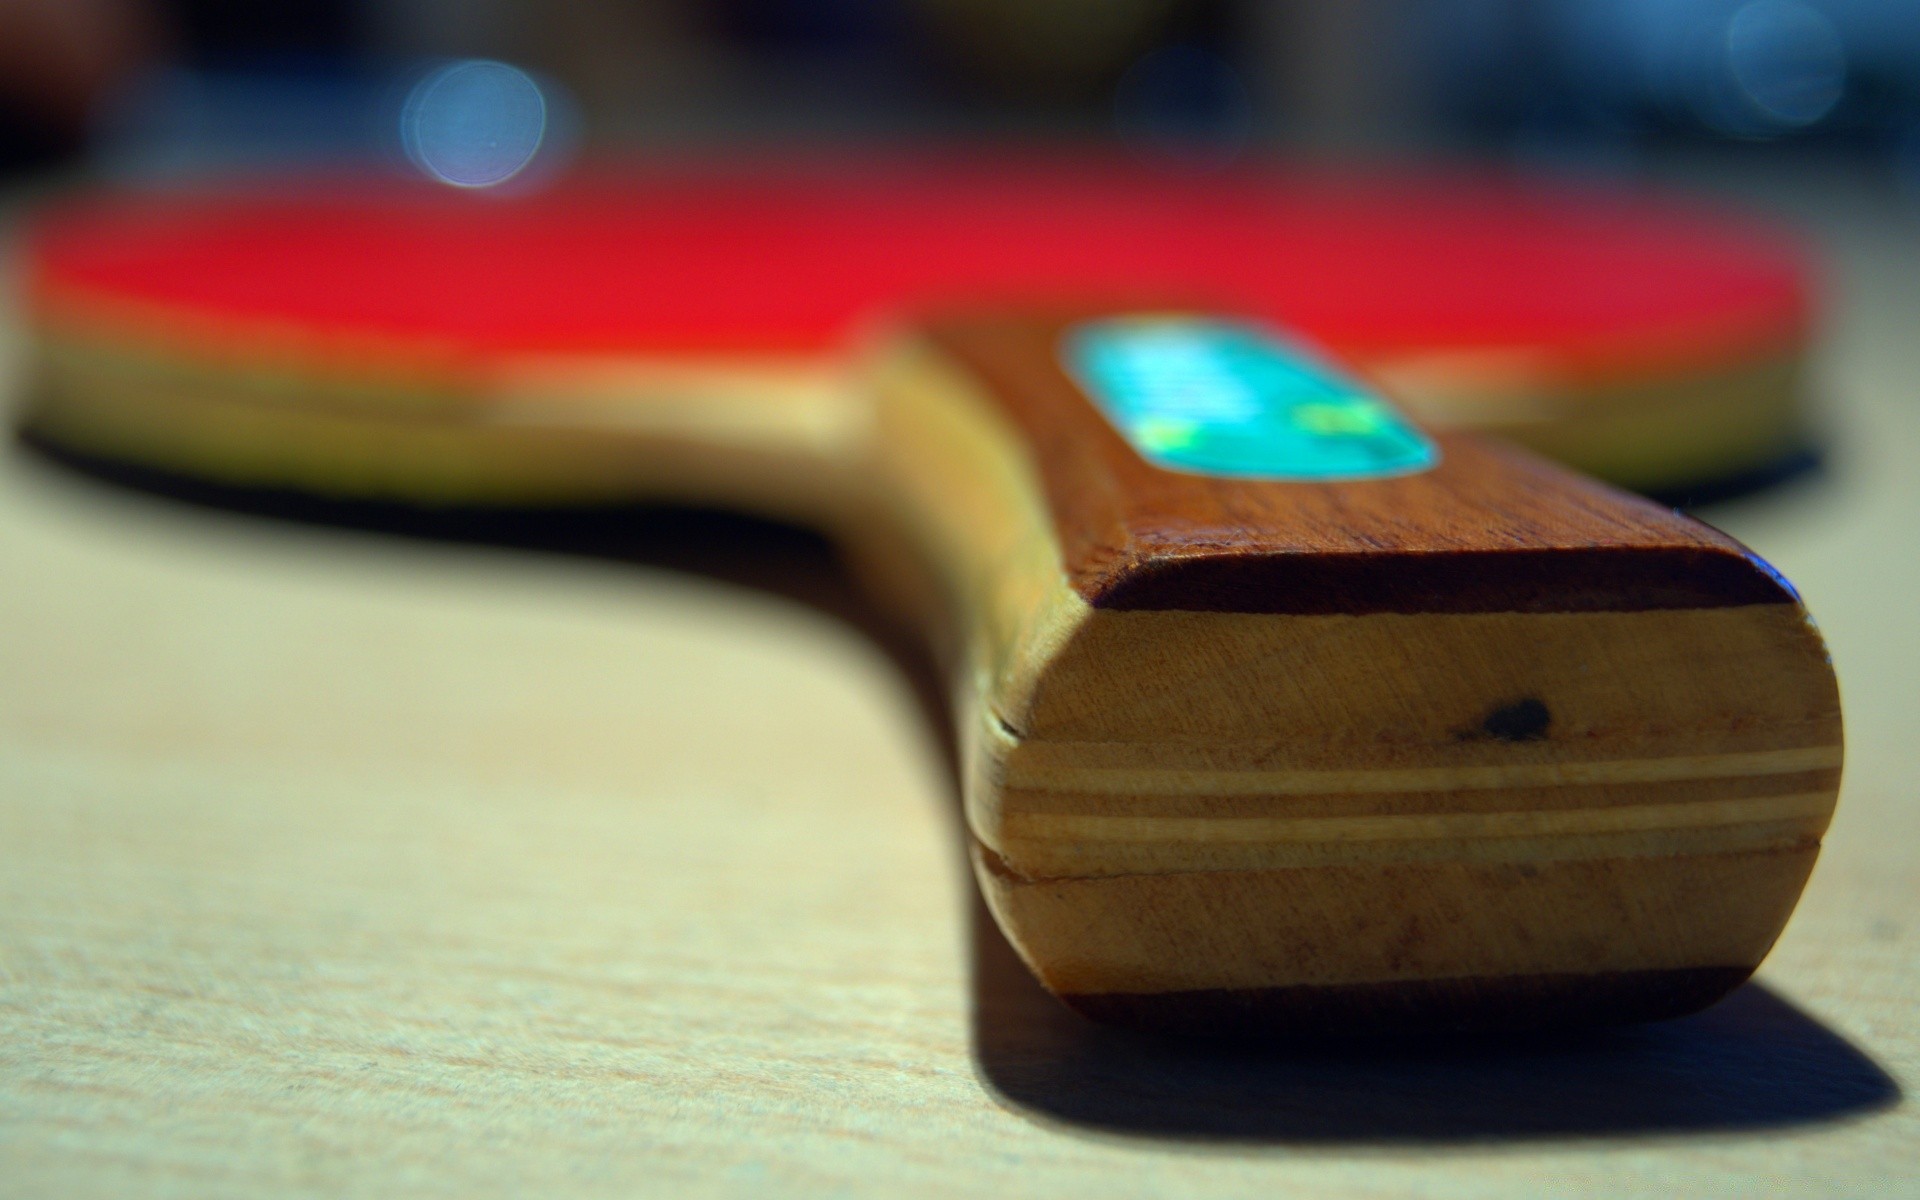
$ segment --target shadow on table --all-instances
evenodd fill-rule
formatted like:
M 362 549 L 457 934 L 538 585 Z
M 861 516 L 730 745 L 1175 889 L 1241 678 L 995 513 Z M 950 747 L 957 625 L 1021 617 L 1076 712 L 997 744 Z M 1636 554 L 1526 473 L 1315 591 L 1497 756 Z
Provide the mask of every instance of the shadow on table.
M 979 1078 L 1001 1104 L 1045 1124 L 1097 1134 L 1240 1144 L 1423 1144 L 1753 1130 L 1838 1119 L 1891 1106 L 1901 1098 L 1897 1085 L 1861 1051 L 1759 983 L 1751 983 L 1705 1014 L 1671 1022 L 1557 1039 L 1342 1051 L 1240 1047 L 1150 1038 L 1096 1026 L 1068 1012 L 1040 988 L 998 931 L 975 894 L 972 909 L 974 1052 Z M 803 530 L 722 512 L 646 507 L 550 512 L 418 508 L 411 505 L 320 500 L 288 492 L 208 484 L 28 445 L 43 459 L 153 495 L 228 512 L 406 537 L 571 554 L 674 570 L 782 596 L 855 627 L 894 661 L 925 713 L 935 747 L 955 767 L 946 700 L 936 672 L 913 637 L 874 608 L 852 584 L 826 540 Z
M 890 622 L 855 587 L 826 536 L 795 526 L 717 509 L 651 504 L 540 507 L 441 506 L 395 501 L 330 498 L 288 489 L 219 483 L 82 454 L 21 433 L 10 448 L 32 464 L 53 466 L 70 482 L 105 482 L 144 496 L 233 516 L 360 532 L 423 542 L 509 548 L 547 554 L 595 559 L 681 572 L 785 598 L 841 621 L 872 637 L 884 651 L 896 657 L 907 652 L 900 640 L 907 632 Z M 914 686 L 920 686 L 918 663 L 903 662 Z
M 1038 987 L 979 903 L 974 904 L 974 1048 L 978 1075 L 1001 1103 L 1044 1124 L 1110 1135 L 1248 1144 L 1424 1144 L 1756 1130 L 1838 1119 L 1890 1107 L 1901 1097 L 1895 1082 L 1861 1051 L 1761 983 L 1749 983 L 1716 1007 L 1688 1019 L 1551 1039 L 1369 1049 L 1257 1048 L 1151 1038 L 1095 1026 L 1069 1012 Z
M 1712 523 L 1712 508 L 1820 484 L 1828 478 L 1831 467 L 1828 445 L 1821 437 L 1809 431 L 1788 450 L 1760 465 L 1735 473 L 1690 482 L 1647 493 L 1649 499 L 1693 514 Z

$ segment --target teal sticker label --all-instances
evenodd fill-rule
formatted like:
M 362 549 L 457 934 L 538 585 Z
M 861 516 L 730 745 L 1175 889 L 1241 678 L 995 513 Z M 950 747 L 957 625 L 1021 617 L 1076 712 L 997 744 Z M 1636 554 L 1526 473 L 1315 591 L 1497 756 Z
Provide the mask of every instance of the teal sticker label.
M 1075 327 L 1066 336 L 1063 352 L 1066 369 L 1113 425 L 1151 464 L 1174 471 L 1265 480 L 1320 481 L 1380 478 L 1428 470 L 1439 462 L 1438 448 L 1383 399 L 1309 349 L 1255 325 L 1183 316 L 1146 316 L 1095 321 Z

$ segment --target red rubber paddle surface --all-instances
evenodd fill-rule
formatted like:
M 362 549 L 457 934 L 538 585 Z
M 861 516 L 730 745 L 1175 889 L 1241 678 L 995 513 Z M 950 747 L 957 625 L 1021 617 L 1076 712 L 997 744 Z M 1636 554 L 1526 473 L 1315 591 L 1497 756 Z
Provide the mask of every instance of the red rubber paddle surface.
M 1283 322 L 1357 358 L 1450 351 L 1522 351 L 1547 367 L 1584 378 L 1721 361 L 1794 343 L 1807 323 L 1806 273 L 1796 248 L 1766 228 L 1707 209 L 1626 194 L 1538 188 L 1462 177 L 1301 175 L 1271 171 L 1165 172 L 1128 164 L 1050 164 L 1036 160 L 686 169 L 595 175 L 516 199 L 393 182 L 340 179 L 101 197 L 68 206 L 38 226 L 29 242 L 29 294 L 45 316 L 237 348 L 267 342 L 311 352 L 417 348 L 445 366 L 479 367 L 520 354 L 814 355 L 838 352 L 861 323 L 891 311 L 947 303 L 1176 301 L 1224 306 Z

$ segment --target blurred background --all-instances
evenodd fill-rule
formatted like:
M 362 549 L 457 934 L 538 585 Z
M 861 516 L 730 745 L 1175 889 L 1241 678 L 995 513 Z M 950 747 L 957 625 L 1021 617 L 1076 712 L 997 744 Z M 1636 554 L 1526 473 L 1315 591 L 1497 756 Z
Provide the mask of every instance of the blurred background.
M 1099 140 L 1210 160 L 1278 149 L 1332 156 L 1468 155 L 1567 171 L 1630 172 L 1647 159 L 1710 152 L 1758 158 L 1820 155 L 1920 192 L 1920 4 L 1913 0 L 910 0 L 278 0 L 0 0 L 0 172 L 14 176 L 63 164 L 134 176 L 379 158 L 466 182 L 496 182 L 536 161 L 549 169 L 584 149 L 986 139 Z M 435 163 L 450 124 L 483 119 L 494 123 L 491 157 Z M 446 64 L 473 58 L 506 66 L 448 74 Z

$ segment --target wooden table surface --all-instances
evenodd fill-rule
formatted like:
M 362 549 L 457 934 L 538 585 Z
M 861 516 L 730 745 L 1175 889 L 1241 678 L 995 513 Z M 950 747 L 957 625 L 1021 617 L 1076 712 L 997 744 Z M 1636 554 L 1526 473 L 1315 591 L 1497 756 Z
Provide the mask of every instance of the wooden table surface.
M 340 1194 L 1332 1195 L 1920 1194 L 1920 1118 L 1901 1090 L 1920 1086 L 1920 729 L 1920 206 L 1830 186 L 1770 198 L 1820 236 L 1834 262 L 1834 320 L 1822 364 L 1836 441 L 1827 473 L 1705 514 L 1768 555 L 1799 584 L 1829 637 L 1848 707 L 1849 767 L 1838 818 L 1805 901 L 1756 983 L 1696 1019 L 1553 1044 L 1401 1054 L 1300 1056 L 1207 1050 L 1106 1035 L 1059 1011 L 1025 976 L 976 906 L 959 857 L 942 750 L 894 659 L 837 615 L 837 588 L 805 544 L 711 521 L 592 535 L 593 554 L 555 554 L 299 524 L 115 487 L 19 449 L 0 461 L 0 1196 Z M 790 596 L 724 579 L 759 552 Z M 685 570 L 688 538 L 743 543 Z

